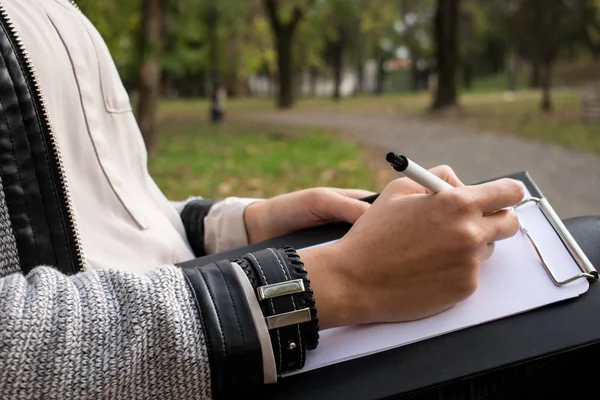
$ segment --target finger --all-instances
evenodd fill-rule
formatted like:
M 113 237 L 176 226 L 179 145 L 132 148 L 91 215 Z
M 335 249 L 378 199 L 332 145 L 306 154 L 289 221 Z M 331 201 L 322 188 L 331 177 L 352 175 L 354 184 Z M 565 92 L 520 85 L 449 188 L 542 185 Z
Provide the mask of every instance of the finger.
M 330 221 L 341 221 L 353 224 L 363 215 L 370 206 L 370 204 L 366 202 L 352 198 L 336 193 L 324 212 L 321 217 L 325 220 Z
M 518 231 L 520 226 L 517 214 L 511 210 L 501 210 L 482 218 L 484 237 L 488 243 L 503 240 L 514 236 Z
M 439 177 L 453 186 L 456 187 L 465 186 L 456 175 L 452 168 L 446 165 L 441 165 L 433 168 L 429 169 L 430 172 Z
M 505 178 L 481 184 L 466 187 L 465 190 L 469 191 L 475 204 L 484 215 L 502 209 L 513 206 L 522 201 L 524 194 L 524 189 L 522 184 L 518 181 L 512 179 Z
M 348 197 L 354 199 L 359 199 L 367 197 L 376 194 L 375 192 L 359 189 L 347 189 L 335 188 L 331 188 L 329 189 L 343 196 Z

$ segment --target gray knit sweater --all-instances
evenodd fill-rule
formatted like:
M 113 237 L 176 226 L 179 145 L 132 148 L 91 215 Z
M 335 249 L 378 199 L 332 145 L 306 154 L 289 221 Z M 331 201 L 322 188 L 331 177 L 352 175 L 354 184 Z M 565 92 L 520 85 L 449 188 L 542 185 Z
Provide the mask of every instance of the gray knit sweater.
M 25 277 L 20 273 L 16 248 L 2 191 L 0 186 L 0 399 L 211 399 L 211 382 L 207 350 L 197 311 L 182 271 L 175 266 L 163 266 L 144 276 L 115 271 L 99 271 L 66 276 L 49 267 L 38 267 Z

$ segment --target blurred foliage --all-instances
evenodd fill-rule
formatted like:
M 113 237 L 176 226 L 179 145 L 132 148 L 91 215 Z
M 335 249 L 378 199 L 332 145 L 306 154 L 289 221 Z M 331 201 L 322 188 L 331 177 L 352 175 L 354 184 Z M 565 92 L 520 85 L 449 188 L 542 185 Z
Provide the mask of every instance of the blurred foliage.
M 77 0 L 76 3 L 81 10 L 95 26 L 102 35 L 108 46 L 119 70 L 124 74 L 132 74 L 137 65 L 137 38 L 140 27 L 140 22 L 139 18 L 141 9 L 141 4 L 142 0 Z
M 436 5 L 434 0 L 277 0 L 280 22 L 289 21 L 296 7 L 306 12 L 299 24 L 293 47 L 296 74 L 308 69 L 322 76 L 331 76 L 332 66 L 331 48 L 343 38 L 343 60 L 346 68 L 353 68 L 370 60 L 385 62 L 404 56 L 414 65 L 435 67 L 432 19 Z M 192 85 L 206 86 L 210 77 L 210 46 L 219 46 L 217 67 L 230 96 L 248 95 L 248 79 L 256 74 L 277 77 L 277 65 L 273 34 L 265 10 L 264 0 L 164 0 L 164 50 L 162 62 L 165 74 L 170 80 L 165 84 L 185 96 L 205 96 L 207 91 L 188 91 Z M 461 0 L 460 23 L 460 44 L 461 62 L 475 76 L 496 75 L 505 69 L 513 49 L 526 64 L 551 52 L 559 58 L 578 59 L 591 56 L 600 58 L 600 0 Z M 96 26 L 107 42 L 122 76 L 131 89 L 136 81 L 138 52 L 137 48 L 141 0 L 78 0 L 77 4 Z M 216 7 L 217 43 L 210 43 L 207 27 L 211 15 L 206 12 L 211 4 Z

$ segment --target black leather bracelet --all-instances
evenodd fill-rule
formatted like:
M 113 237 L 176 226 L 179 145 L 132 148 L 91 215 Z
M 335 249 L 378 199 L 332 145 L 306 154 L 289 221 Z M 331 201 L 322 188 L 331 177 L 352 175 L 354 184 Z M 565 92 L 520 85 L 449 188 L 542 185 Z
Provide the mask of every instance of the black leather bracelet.
M 292 295 L 265 294 L 261 295 L 260 289 L 273 285 L 291 281 L 289 269 L 277 255 L 277 250 L 270 248 L 248 254 L 249 260 L 257 272 L 257 276 L 261 285 L 257 290 L 259 301 L 263 307 L 274 348 L 278 354 L 277 364 L 279 374 L 302 368 L 305 360 L 305 343 L 303 339 L 302 330 L 299 324 L 287 324 L 287 322 L 277 322 L 278 319 L 295 312 L 299 310 L 297 299 Z
M 238 263 L 246 270 L 245 264 L 251 266 L 253 272 L 247 272 L 248 276 L 257 281 L 256 291 L 258 300 L 266 320 L 270 335 L 278 373 L 279 374 L 302 368 L 305 362 L 306 343 L 304 337 L 304 328 L 300 325 L 310 319 L 310 312 L 308 308 L 301 308 L 302 303 L 296 295 L 303 286 L 300 280 L 293 280 L 292 269 L 283 252 L 272 248 L 269 248 L 246 254 Z
M 307 307 L 310 309 L 311 316 L 311 320 L 301 325 L 303 326 L 306 343 L 306 350 L 313 350 L 317 348 L 319 340 L 319 331 L 317 310 L 315 301 L 307 272 L 301 259 L 295 249 L 290 246 L 283 246 L 281 250 L 287 258 L 287 261 L 293 266 L 290 270 L 293 279 L 303 279 L 305 291 L 300 293 L 297 295 L 300 300 L 300 308 Z

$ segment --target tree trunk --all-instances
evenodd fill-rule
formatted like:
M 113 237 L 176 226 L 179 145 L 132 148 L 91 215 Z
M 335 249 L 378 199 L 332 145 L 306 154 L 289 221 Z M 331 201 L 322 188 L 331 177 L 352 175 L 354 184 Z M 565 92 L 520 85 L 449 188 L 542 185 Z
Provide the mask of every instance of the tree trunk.
M 365 57 L 364 44 L 364 38 L 359 38 L 356 44 L 356 53 L 357 51 L 355 63 L 356 79 L 357 79 L 356 86 L 354 91 L 354 95 L 358 95 L 364 93 L 364 61 Z
M 277 54 L 278 76 L 278 82 L 277 107 L 281 109 L 291 108 L 293 105 L 293 88 L 294 84 L 293 57 L 293 51 L 292 46 L 294 33 L 297 26 L 300 21 L 304 16 L 306 9 L 295 6 L 292 11 L 291 16 L 286 23 L 282 22 L 279 15 L 279 9 L 280 3 L 276 0 L 264 0 L 264 4 L 276 45 Z M 309 7 L 314 3 L 314 0 L 309 0 L 306 6 Z
M 447 107 L 457 105 L 457 94 L 456 75 L 458 63 L 458 18 L 459 0 L 437 0 L 437 4 L 434 25 L 434 34 L 436 45 L 437 73 L 438 74 L 437 87 L 433 104 L 433 109 L 441 109 Z
M 472 89 L 473 85 L 473 69 L 471 64 L 467 63 L 466 62 L 463 66 L 463 85 L 464 89 L 468 90 Z
M 363 61 L 362 57 L 359 57 L 359 58 L 356 65 L 357 83 L 355 94 L 362 94 L 364 91 L 364 68 Z
M 220 45 L 218 33 L 219 13 L 217 0 L 212 0 L 207 5 L 207 13 L 206 17 L 208 44 L 208 48 L 209 52 L 208 56 L 210 86 L 210 101 L 211 99 L 209 114 L 211 123 L 218 123 L 222 121 L 224 117 L 224 111 L 220 100 L 221 86 L 220 65 L 219 61 L 220 55 Z
M 584 35 L 584 40 L 591 54 L 594 61 L 598 61 L 600 58 L 600 41 L 596 40 L 592 37 L 592 33 L 586 29 Z M 596 29 L 597 34 L 600 34 L 600 23 Z
M 275 91 L 274 90 L 274 78 L 272 72 L 269 70 L 268 69 L 266 73 L 267 83 L 267 94 L 269 97 L 273 97 Z
M 508 90 L 514 92 L 516 89 L 516 56 L 515 52 L 511 49 L 508 54 L 509 54 L 509 59 L 507 67 L 507 78 Z
M 292 45 L 293 33 L 287 29 L 282 29 L 276 40 L 277 42 L 277 59 L 279 83 L 277 98 L 277 104 L 278 108 L 283 109 L 291 108 L 293 105 L 293 72 Z
M 157 112 L 160 91 L 161 69 L 160 61 L 161 49 L 162 17 L 163 5 L 162 0 L 143 0 L 141 20 L 142 21 L 141 32 L 141 49 L 142 55 L 139 70 L 139 79 L 138 88 L 139 92 L 138 111 L 138 118 L 139 124 L 149 156 L 156 154 L 156 134 Z
M 343 45 L 340 39 L 333 44 L 332 49 L 332 64 L 334 83 L 333 91 L 332 96 L 332 100 L 339 101 L 341 97 L 342 70 L 343 66 Z
M 309 88 L 310 92 L 309 95 L 314 98 L 317 94 L 317 88 L 318 70 L 316 67 L 312 66 L 309 69 L 310 89 Z
M 417 92 L 420 90 L 421 86 L 421 75 L 419 70 L 417 66 L 417 61 L 414 57 L 411 61 L 411 87 L 412 91 Z
M 223 85 L 227 93 L 228 97 L 233 98 L 239 97 L 242 93 L 241 84 L 241 80 L 235 71 L 232 71 L 225 76 L 225 84 Z
M 384 92 L 385 72 L 385 59 L 384 54 L 380 55 L 378 59 L 377 72 L 376 81 L 375 94 L 380 95 Z
M 206 98 L 207 97 L 206 84 L 206 71 L 202 68 L 198 73 L 196 80 L 197 91 L 197 95 L 202 98 Z
M 531 71 L 530 80 L 529 84 L 530 88 L 536 88 L 540 87 L 541 81 L 541 71 L 540 63 L 537 61 L 533 61 L 531 65 Z
M 167 98 L 170 97 L 173 87 L 173 79 L 172 74 L 167 72 L 168 71 L 163 71 L 161 78 L 161 84 L 160 93 L 161 97 Z
M 301 67 L 295 65 L 293 69 L 293 98 L 300 97 L 304 96 L 303 89 L 303 81 L 304 83 L 303 71 Z
M 545 112 L 551 112 L 553 108 L 551 96 L 551 63 L 547 62 L 544 66 L 541 76 L 542 95 L 541 104 L 541 110 Z

